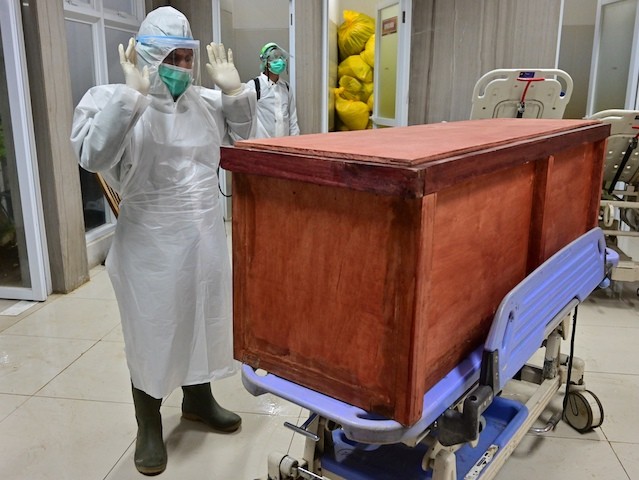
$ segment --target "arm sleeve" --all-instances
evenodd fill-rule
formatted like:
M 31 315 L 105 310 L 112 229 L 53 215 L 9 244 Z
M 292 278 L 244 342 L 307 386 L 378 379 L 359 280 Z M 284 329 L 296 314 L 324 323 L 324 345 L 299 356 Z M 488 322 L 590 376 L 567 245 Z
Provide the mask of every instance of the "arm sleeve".
M 254 92 L 244 84 L 243 90 L 240 94 L 233 96 L 222 94 L 222 106 L 226 122 L 226 134 L 223 138 L 233 143 L 236 141 L 248 139 L 254 137 L 256 133 L 256 116 L 257 100 Z
M 300 130 L 298 124 L 296 105 L 295 97 L 291 89 L 289 89 L 289 135 L 300 135 Z
M 105 85 L 91 88 L 83 97 L 75 109 L 72 126 L 71 143 L 81 166 L 85 169 L 92 172 L 104 171 L 112 169 L 118 164 L 129 141 L 135 125 L 150 103 L 150 99 L 131 88 L 124 85 Z

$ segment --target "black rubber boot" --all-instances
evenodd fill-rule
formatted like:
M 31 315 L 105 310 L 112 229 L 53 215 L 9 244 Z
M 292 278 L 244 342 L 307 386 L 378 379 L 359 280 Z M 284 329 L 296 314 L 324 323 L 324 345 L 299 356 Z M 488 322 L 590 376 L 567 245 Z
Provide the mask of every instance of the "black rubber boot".
M 181 387 L 184 394 L 182 405 L 182 417 L 189 420 L 198 421 L 202 422 L 209 426 L 211 429 L 223 432 L 232 432 L 237 430 L 241 424 L 241 419 L 237 414 L 225 409 L 218 404 L 212 395 L 210 383 L 195 385 Z
M 144 475 L 157 475 L 161 473 L 165 470 L 167 462 L 167 454 L 162 433 L 162 424 L 160 411 L 161 399 L 157 399 L 147 394 L 143 391 L 132 387 L 136 419 L 138 426 L 134 459 L 137 470 Z

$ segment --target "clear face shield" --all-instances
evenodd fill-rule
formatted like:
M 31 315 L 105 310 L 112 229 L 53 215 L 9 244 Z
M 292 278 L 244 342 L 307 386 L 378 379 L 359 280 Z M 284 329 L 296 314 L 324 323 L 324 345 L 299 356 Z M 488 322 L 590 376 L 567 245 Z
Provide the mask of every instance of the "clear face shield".
M 150 75 L 157 74 L 165 83 L 174 96 L 181 94 L 180 90 L 185 83 L 199 85 L 200 79 L 200 44 L 198 40 L 184 37 L 143 35 L 137 37 L 137 45 L 136 49 L 141 62 L 147 64 Z
M 268 66 L 268 69 L 273 73 L 278 75 L 287 70 L 288 66 L 289 53 L 284 50 L 278 47 L 270 50 L 265 55 L 261 56 L 262 62 L 262 70 L 264 71 L 266 66 Z

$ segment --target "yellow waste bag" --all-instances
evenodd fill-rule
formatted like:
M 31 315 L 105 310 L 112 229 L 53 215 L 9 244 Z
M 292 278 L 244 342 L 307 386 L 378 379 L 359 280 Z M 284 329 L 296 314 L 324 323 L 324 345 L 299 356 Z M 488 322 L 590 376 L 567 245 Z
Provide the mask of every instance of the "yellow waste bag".
M 374 102 L 374 95 L 370 95 L 367 101 L 367 105 L 370 112 L 373 112 Z
M 358 55 L 352 55 L 341 62 L 338 66 L 338 70 L 337 74 L 338 78 L 345 76 L 345 75 L 353 77 L 362 82 L 373 82 L 373 71 L 369 65 Z
M 374 68 L 375 52 L 375 35 L 373 34 L 366 43 L 364 50 L 360 54 L 363 60 L 372 68 Z
M 343 97 L 343 87 L 334 89 L 336 110 L 338 116 L 342 123 L 350 130 L 361 130 L 366 129 L 369 121 L 369 110 L 366 103 L 356 100 L 350 100 Z
M 361 100 L 366 102 L 373 95 L 374 87 L 374 83 L 372 82 L 366 82 L 362 84 L 362 92 L 360 96 Z
M 339 86 L 344 88 L 344 92 L 348 94 L 354 98 L 347 97 L 345 98 L 351 99 L 355 99 L 364 101 L 367 99 L 362 98 L 363 92 L 363 84 L 355 78 L 348 75 L 343 75 L 339 80 Z
M 339 26 L 337 31 L 338 41 L 338 46 L 341 60 L 353 55 L 358 55 L 364 48 L 368 39 L 375 31 L 375 22 L 373 18 L 365 14 L 350 10 L 344 10 L 343 14 L 344 18 L 344 22 Z

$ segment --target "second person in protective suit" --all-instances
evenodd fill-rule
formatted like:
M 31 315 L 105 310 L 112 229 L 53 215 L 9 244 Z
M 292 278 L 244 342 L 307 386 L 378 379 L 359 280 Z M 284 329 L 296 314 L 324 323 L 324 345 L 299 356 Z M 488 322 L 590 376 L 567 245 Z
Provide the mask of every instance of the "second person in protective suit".
M 276 43 L 271 42 L 263 46 L 259 55 L 260 60 L 261 74 L 251 81 L 247 82 L 247 87 L 255 91 L 257 99 L 257 127 L 256 138 L 266 138 L 287 136 L 300 134 L 298 123 L 295 98 L 289 84 L 279 76 L 287 70 L 289 54 Z
M 210 381 L 236 373 L 232 349 L 232 313 L 231 270 L 217 177 L 221 144 L 252 137 L 255 133 L 256 96 L 241 83 L 230 50 L 227 58 L 223 45 L 207 44 L 209 74 L 221 91 L 197 87 L 199 42 L 192 37 L 189 22 L 183 14 L 168 6 L 150 12 L 140 26 L 137 39 L 118 49 L 127 84 L 95 86 L 86 93 L 75 109 L 71 140 L 82 168 L 102 174 L 121 196 L 120 213 L 106 264 L 119 306 L 138 429 L 134 464 L 142 474 L 153 475 L 163 472 L 167 463 L 160 412 L 161 400 L 180 386 L 183 390 L 182 417 L 200 421 L 217 431 L 230 432 L 239 429 L 242 418 L 219 405 L 212 395 Z

